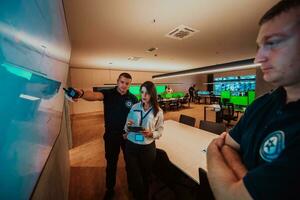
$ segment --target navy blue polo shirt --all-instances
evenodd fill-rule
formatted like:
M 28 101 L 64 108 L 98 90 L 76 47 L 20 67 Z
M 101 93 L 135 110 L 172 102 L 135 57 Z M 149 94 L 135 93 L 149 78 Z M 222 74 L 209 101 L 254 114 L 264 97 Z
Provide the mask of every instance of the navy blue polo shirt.
M 245 185 L 251 196 L 255 199 L 300 199 L 300 100 L 286 104 L 286 93 L 284 88 L 280 87 L 274 91 L 264 95 L 256 100 L 247 108 L 245 113 L 236 126 L 231 130 L 229 134 L 236 142 L 240 144 L 240 153 L 244 164 L 249 171 L 243 179 Z
M 102 90 L 101 92 L 104 96 L 104 112 L 105 128 L 105 132 L 108 133 L 116 134 L 120 134 L 124 133 L 124 127 L 126 122 L 127 116 L 132 106 L 136 103 L 137 103 L 137 97 L 132 94 L 128 91 L 126 94 L 122 95 L 117 91 L 117 87 L 116 87 L 112 89 Z

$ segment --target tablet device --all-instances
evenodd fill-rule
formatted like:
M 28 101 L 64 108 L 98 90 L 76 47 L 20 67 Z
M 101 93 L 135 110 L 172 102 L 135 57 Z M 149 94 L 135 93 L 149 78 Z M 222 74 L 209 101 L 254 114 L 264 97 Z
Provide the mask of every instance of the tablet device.
M 131 132 L 140 132 L 144 130 L 144 128 L 140 126 L 128 126 L 128 131 Z
M 74 98 L 78 98 L 79 97 L 79 93 L 74 89 L 71 87 L 67 88 L 69 89 L 63 88 L 65 92 L 69 97 Z
M 141 134 L 136 134 L 135 137 L 135 141 L 143 142 L 144 140 L 144 136 Z

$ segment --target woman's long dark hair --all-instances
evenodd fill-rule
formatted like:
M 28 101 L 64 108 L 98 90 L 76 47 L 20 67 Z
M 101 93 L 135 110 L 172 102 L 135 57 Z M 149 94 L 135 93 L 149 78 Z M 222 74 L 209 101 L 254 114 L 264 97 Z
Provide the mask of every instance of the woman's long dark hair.
M 159 111 L 159 105 L 157 99 L 157 95 L 156 88 L 154 83 L 150 81 L 147 81 L 143 83 L 140 87 L 140 92 L 142 89 L 142 87 L 145 87 L 147 91 L 150 96 L 150 103 L 153 109 L 153 113 L 155 118 L 156 116 Z

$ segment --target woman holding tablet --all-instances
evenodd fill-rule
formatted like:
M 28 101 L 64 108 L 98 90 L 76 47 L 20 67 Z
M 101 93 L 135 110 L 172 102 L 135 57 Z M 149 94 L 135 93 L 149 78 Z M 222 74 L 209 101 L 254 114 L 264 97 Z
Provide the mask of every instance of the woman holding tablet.
M 130 183 L 131 188 L 130 189 L 133 194 L 134 198 L 138 200 L 143 199 L 148 199 L 149 187 L 149 179 L 153 165 L 155 161 L 156 155 L 156 151 L 155 140 L 161 137 L 163 129 L 163 111 L 159 107 L 157 100 L 157 96 L 156 89 L 154 83 L 150 81 L 146 81 L 141 85 L 140 89 L 142 98 L 140 102 L 132 106 L 127 118 L 127 122 L 125 126 L 125 130 L 127 133 L 125 137 L 127 137 L 126 148 L 127 161 L 128 171 L 128 179 Z

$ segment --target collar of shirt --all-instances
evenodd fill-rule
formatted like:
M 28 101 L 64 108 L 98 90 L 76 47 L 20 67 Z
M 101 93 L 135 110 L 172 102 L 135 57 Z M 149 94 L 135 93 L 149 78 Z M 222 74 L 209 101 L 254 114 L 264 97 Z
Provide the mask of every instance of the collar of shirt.
M 300 109 L 300 99 L 294 102 L 292 102 L 286 103 L 286 99 L 287 97 L 286 90 L 282 87 L 280 87 L 274 91 L 274 94 L 273 99 L 279 103 L 281 111 L 282 110 L 295 110 L 295 111 Z
M 126 93 L 122 95 L 118 90 L 117 87 L 119 86 L 115 86 L 114 88 L 114 92 L 120 96 L 128 96 L 129 94 L 129 88 Z

